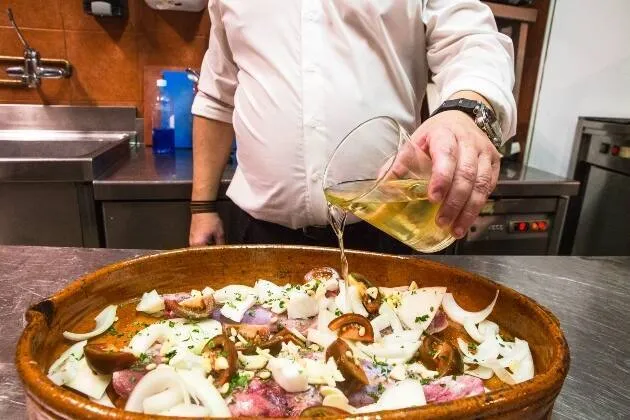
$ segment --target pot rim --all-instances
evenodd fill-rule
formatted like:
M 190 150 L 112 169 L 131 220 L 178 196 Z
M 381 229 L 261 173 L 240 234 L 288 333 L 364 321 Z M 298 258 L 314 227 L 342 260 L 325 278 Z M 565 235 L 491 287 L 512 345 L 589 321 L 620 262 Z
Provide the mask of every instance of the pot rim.
M 101 277 L 132 265 L 173 255 L 191 253 L 211 253 L 215 250 L 304 250 L 330 253 L 339 251 L 335 248 L 282 245 L 224 245 L 172 250 L 133 258 L 110 264 L 76 279 L 48 298 L 30 307 L 25 314 L 26 326 L 18 341 L 16 349 L 16 368 L 23 383 L 25 393 L 38 405 L 44 404 L 47 409 L 62 416 L 105 419 L 109 418 L 139 420 L 170 418 L 166 416 L 153 416 L 102 406 L 75 392 L 56 385 L 50 381 L 42 368 L 34 360 L 31 343 L 40 330 L 47 328 L 46 302 L 60 300 L 72 294 L 74 290 L 82 285 L 96 281 Z M 426 418 L 451 418 L 498 414 L 506 411 L 510 402 L 509 411 L 525 408 L 537 401 L 548 399 L 551 405 L 560 391 L 568 371 L 570 362 L 569 347 L 558 320 L 549 310 L 532 299 L 508 287 L 480 275 L 455 267 L 417 257 L 390 255 L 372 252 L 348 250 L 348 255 L 371 256 L 393 260 L 410 260 L 420 266 L 430 266 L 470 277 L 499 289 L 501 295 L 506 294 L 530 307 L 550 327 L 550 339 L 555 355 L 547 371 L 536 375 L 533 379 L 501 390 L 448 402 L 431 404 L 416 408 L 369 413 L 367 417 L 385 416 L 389 418 L 415 416 Z

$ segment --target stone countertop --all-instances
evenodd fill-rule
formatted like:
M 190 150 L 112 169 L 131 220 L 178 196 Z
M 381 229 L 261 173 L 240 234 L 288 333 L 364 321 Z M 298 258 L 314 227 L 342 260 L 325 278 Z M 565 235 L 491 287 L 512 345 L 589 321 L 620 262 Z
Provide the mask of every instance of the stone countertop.
M 630 324 L 627 319 L 630 308 L 630 257 L 503 257 L 427 256 L 426 258 L 462 268 L 489 277 L 533 298 L 551 310 L 559 319 L 568 340 L 571 352 L 571 368 L 561 393 L 555 405 L 553 418 L 561 419 L 630 418 L 630 396 L 628 392 L 630 368 Z M 153 251 L 67 248 L 21 247 L 0 246 L 0 312 L 4 320 L 0 325 L 0 418 L 12 419 L 25 418 L 25 411 L 23 390 L 14 366 L 15 345 L 24 325 L 23 314 L 29 306 L 50 295 L 77 277 L 113 262 L 146 254 Z
M 94 181 L 94 198 L 99 201 L 116 200 L 189 200 L 192 187 L 192 150 L 178 149 L 174 155 L 154 156 L 149 148 L 132 146 L 130 158 L 120 163 Z M 503 162 L 497 188 L 493 194 L 494 197 L 552 197 L 577 195 L 579 182 L 561 177 L 513 162 Z M 225 197 L 225 193 L 234 173 L 234 167 L 228 166 L 224 172 L 219 193 L 219 198 Z

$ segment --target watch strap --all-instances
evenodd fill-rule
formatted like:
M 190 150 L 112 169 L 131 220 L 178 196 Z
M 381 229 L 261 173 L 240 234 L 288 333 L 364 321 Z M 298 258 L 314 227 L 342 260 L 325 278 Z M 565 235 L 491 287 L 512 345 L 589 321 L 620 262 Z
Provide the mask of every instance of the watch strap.
M 478 127 L 486 134 L 498 151 L 502 145 L 502 139 L 501 130 L 496 117 L 492 109 L 481 102 L 465 98 L 457 98 L 445 101 L 432 113 L 430 117 L 434 116 L 445 111 L 455 110 L 463 112 L 470 116 Z

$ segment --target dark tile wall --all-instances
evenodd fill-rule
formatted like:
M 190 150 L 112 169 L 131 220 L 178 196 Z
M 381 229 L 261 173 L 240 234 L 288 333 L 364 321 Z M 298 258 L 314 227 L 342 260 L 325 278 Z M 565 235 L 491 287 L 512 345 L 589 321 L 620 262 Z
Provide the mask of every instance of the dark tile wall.
M 6 8 L 10 6 L 27 39 L 40 53 L 43 58 L 66 58 L 73 65 L 74 73 L 71 79 L 57 80 L 44 80 L 39 89 L 0 87 L 0 103 L 74 104 L 81 105 L 130 105 L 142 110 L 143 86 L 143 70 L 145 65 L 161 65 L 199 68 L 206 49 L 210 24 L 206 10 L 196 13 L 157 11 L 148 7 L 143 0 L 128 0 L 129 12 L 127 18 L 96 18 L 83 12 L 81 0 L 0 0 L 0 55 L 23 55 L 23 49 L 6 16 Z M 4 78 L 5 73 L 3 64 L 0 68 L 0 78 Z

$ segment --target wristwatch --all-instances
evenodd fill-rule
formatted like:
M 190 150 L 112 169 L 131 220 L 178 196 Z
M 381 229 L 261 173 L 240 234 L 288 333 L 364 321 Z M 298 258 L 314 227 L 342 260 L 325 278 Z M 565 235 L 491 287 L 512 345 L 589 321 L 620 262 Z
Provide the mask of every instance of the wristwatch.
M 443 111 L 456 110 L 461 111 L 469 115 L 474 121 L 477 126 L 485 133 L 496 148 L 500 149 L 503 143 L 502 138 L 501 126 L 493 111 L 487 106 L 481 102 L 462 98 L 444 101 L 431 115 L 431 117 Z

